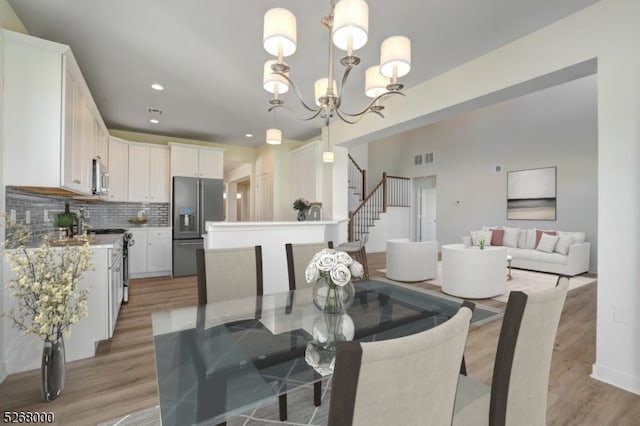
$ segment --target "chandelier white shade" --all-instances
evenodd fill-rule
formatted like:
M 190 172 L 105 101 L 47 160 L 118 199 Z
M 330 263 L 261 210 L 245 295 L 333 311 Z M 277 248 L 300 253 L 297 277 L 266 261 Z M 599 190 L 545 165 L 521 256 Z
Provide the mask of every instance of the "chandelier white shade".
M 273 73 L 271 67 L 278 61 L 274 60 L 267 60 L 264 65 L 263 80 L 263 85 L 265 90 L 270 93 L 275 94 L 275 93 L 282 94 L 286 93 L 289 89 L 289 85 L 287 79 L 283 76 L 277 73 Z M 286 76 L 288 76 L 288 73 L 282 73 Z
M 409 38 L 402 36 L 393 36 L 386 39 L 381 45 L 381 58 L 380 73 L 389 78 L 399 78 L 409 73 L 411 66 L 411 42 Z
M 283 8 L 275 8 L 265 12 L 264 19 L 263 44 L 266 51 L 272 55 L 280 58 L 289 56 L 295 53 L 297 40 L 296 29 L 296 18 L 294 14 L 288 10 Z
M 334 153 L 331 151 L 326 151 L 322 153 L 322 161 L 326 163 L 333 163 L 334 161 Z
M 362 47 L 366 44 L 368 37 L 368 4 L 363 0 L 341 0 L 335 5 L 333 21 L 333 41 L 336 47 L 342 50 L 348 51 L 349 53 Z
M 327 96 L 331 94 L 336 97 L 337 91 L 337 87 L 335 79 L 333 80 L 332 91 L 328 92 L 328 78 L 322 78 L 315 81 L 314 86 L 314 96 L 316 105 L 321 106 L 322 104 L 322 98 Z
M 372 66 L 367 69 L 365 75 L 365 95 L 371 98 L 375 98 L 388 91 L 386 87 L 390 80 L 384 76 L 380 72 L 380 66 Z
M 273 145 L 277 145 L 281 144 L 282 140 L 282 134 L 281 130 L 275 128 L 271 128 L 266 130 L 266 143 L 269 144 Z

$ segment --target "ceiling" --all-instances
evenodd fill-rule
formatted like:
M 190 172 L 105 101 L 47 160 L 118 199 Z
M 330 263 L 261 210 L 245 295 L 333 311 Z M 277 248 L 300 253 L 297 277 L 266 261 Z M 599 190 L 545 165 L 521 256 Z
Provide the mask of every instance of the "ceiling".
M 31 35 L 70 45 L 102 116 L 108 128 L 251 147 L 264 143 L 265 129 L 273 126 L 274 118 L 268 111 L 270 95 L 262 87 L 263 64 L 269 57 L 262 47 L 263 14 L 271 7 L 286 7 L 297 16 L 298 50 L 287 61 L 291 67 L 291 76 L 306 99 L 311 100 L 314 80 L 327 75 L 327 34 L 319 21 L 329 10 L 329 0 L 180 0 L 112 0 L 98 1 L 76 0 L 7 0 Z M 407 35 L 412 41 L 412 71 L 401 79 L 407 89 L 597 2 L 593 0 L 393 0 L 369 0 L 369 42 L 356 53 L 363 61 L 350 75 L 343 102 L 343 107 L 351 113 L 362 109 L 369 101 L 363 94 L 364 70 L 379 62 L 379 44 L 390 35 Z M 323 120 L 303 121 L 288 111 L 279 109 L 276 119 L 285 139 L 306 140 L 319 135 Z M 282 96 L 287 104 L 301 114 L 301 106 L 291 93 Z M 158 124 L 151 124 L 148 108 L 163 110 Z M 160 83 L 166 89 L 160 92 L 150 89 L 151 83 Z M 336 57 L 345 54 L 336 50 Z

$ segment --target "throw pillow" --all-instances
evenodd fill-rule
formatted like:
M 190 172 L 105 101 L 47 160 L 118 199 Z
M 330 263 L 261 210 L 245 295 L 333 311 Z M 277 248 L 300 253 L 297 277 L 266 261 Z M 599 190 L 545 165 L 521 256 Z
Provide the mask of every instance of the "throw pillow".
M 526 242 L 524 248 L 529 249 L 535 249 L 537 245 L 538 241 L 536 239 L 536 232 L 535 227 L 534 229 L 530 229 L 526 230 Z
M 490 245 L 495 246 L 502 246 L 504 237 L 505 231 L 504 229 L 495 229 L 493 230 L 492 231 L 492 235 Z
M 536 250 L 548 253 L 553 253 L 553 252 L 560 237 L 559 236 L 546 233 L 543 233 L 537 246 L 536 245 Z
M 520 233 L 520 228 L 514 228 L 504 227 L 504 235 L 502 245 L 505 246 L 516 248 L 518 247 L 518 241 Z
M 535 247 L 537 248 L 543 234 L 554 235 L 556 235 L 556 231 L 548 230 L 540 230 L 536 229 L 535 232 Z
M 560 235 L 558 241 L 554 250 L 558 253 L 565 255 L 567 255 L 569 250 L 569 247 L 573 244 L 574 240 L 572 236 L 568 235 Z
M 527 237 L 528 233 L 526 229 L 521 229 L 519 233 L 517 248 L 526 248 Z

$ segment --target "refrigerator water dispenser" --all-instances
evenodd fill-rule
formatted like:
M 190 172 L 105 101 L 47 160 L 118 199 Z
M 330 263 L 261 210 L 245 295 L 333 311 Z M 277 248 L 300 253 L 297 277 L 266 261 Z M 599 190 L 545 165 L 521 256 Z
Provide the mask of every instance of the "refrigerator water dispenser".
M 185 207 L 179 209 L 179 220 L 178 227 L 180 233 L 185 232 L 195 232 L 197 227 L 197 221 L 195 217 L 195 211 L 191 208 Z

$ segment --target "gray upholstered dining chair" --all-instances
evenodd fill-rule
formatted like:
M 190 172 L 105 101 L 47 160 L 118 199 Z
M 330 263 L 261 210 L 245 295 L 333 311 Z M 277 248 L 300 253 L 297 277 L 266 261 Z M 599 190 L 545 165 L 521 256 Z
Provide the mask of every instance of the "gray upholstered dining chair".
M 251 247 L 216 249 L 196 249 L 196 259 L 198 286 L 198 305 L 204 305 L 210 302 L 229 300 L 259 295 L 263 295 L 262 249 L 260 245 Z
M 366 280 L 369 278 L 368 265 L 366 251 L 365 246 L 368 240 L 369 234 L 364 233 L 361 237 L 361 239 L 356 241 L 343 243 L 338 246 L 337 250 L 343 251 L 347 253 L 355 260 L 362 264 L 364 272 L 362 279 Z
M 333 244 L 332 240 L 327 242 L 307 243 L 289 243 L 285 244 L 285 247 L 287 262 L 289 285 L 289 290 L 295 290 L 298 284 L 306 284 L 305 271 L 307 266 L 315 254 L 325 248 L 333 248 Z
M 452 318 L 436 327 L 419 333 L 398 338 L 367 343 L 357 342 L 343 342 L 338 344 L 335 363 L 329 412 L 329 426 L 355 425 L 403 425 L 438 426 L 451 424 L 460 366 L 471 319 L 475 305 L 465 301 Z
M 259 319 L 261 315 L 261 301 L 255 296 L 262 296 L 263 290 L 262 251 L 260 245 L 249 247 L 217 249 L 196 249 L 196 262 L 198 293 L 198 305 L 238 299 L 246 299 L 248 303 L 255 303 L 255 308 L 246 306 L 239 307 L 241 311 L 252 314 L 242 319 L 246 320 L 247 318 Z M 202 375 L 206 376 L 208 356 L 200 353 L 202 349 L 196 346 L 193 350 L 195 367 Z M 211 406 L 224 404 L 224 400 L 220 398 L 210 404 L 198 404 L 198 409 L 209 410 Z M 202 330 L 204 326 L 204 311 L 198 310 L 198 328 Z M 205 390 L 197 394 L 208 395 Z M 226 425 L 226 421 L 217 425 L 220 426 Z
M 534 426 L 546 424 L 546 410 L 549 374 L 556 333 L 569 285 L 569 277 L 560 276 L 555 288 L 529 293 L 514 290 L 510 293 L 498 342 L 491 387 L 464 375 L 460 376 L 456 399 L 453 426 L 501 425 L 519 425 Z

